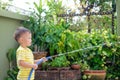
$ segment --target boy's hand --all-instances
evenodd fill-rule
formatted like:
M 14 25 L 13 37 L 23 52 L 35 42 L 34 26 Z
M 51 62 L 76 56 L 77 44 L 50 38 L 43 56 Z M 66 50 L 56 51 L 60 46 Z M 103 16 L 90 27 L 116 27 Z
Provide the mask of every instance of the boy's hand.
M 33 64 L 32 68 L 35 69 L 39 68 L 38 67 L 38 65 L 37 64 Z
M 47 58 L 45 57 L 42 58 L 44 63 L 45 62 L 47 61 Z

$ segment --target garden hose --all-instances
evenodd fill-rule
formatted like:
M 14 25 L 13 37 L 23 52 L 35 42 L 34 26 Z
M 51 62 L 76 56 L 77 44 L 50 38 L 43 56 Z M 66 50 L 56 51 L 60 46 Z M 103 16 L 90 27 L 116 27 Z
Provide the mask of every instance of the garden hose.
M 28 77 L 28 80 L 32 79 L 31 78 L 32 72 L 33 74 L 34 69 L 32 68 Z M 36 64 L 38 65 L 42 63 L 43 61 L 43 59 L 40 59 Z M 52 59 L 52 57 L 48 56 L 50 57 L 46 57 L 47 60 Z
M 81 49 L 75 50 L 68 52 L 60 54 L 47 57 L 45 58 L 48 60 L 53 58 L 56 57 L 68 54 L 77 52 L 90 49 L 97 48 L 101 46 L 103 46 L 107 44 L 105 43 L 101 44 L 97 46 L 94 46 Z M 30 80 L 32 74 L 34 70 L 33 68 L 32 68 L 28 77 L 28 80 Z M 43 59 L 40 59 L 36 64 L 38 65 L 42 63 L 43 61 Z M 112 45 L 116 43 L 120 43 L 120 42 L 116 42 L 114 43 L 110 43 L 110 45 Z

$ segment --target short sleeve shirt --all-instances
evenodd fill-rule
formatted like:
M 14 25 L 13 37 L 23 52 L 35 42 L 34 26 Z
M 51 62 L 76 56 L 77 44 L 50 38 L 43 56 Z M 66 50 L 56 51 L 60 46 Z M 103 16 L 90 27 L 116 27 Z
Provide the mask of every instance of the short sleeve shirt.
M 34 64 L 34 58 L 32 52 L 29 48 L 24 48 L 20 46 L 17 50 L 16 55 L 17 61 L 17 65 L 19 69 L 18 76 L 17 74 L 17 79 L 26 78 L 28 78 L 31 68 L 26 68 L 19 65 L 19 61 L 22 60 L 23 60 L 28 63 L 33 64 Z M 31 79 L 34 79 L 34 71 L 31 77 Z

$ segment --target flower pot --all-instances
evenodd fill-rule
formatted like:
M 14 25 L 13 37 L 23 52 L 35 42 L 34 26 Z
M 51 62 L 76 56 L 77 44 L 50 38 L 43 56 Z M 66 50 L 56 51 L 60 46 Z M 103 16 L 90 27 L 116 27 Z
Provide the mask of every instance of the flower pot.
M 33 52 L 34 58 L 35 60 L 39 59 L 43 57 L 46 57 L 47 56 L 47 52 Z M 37 70 L 41 69 L 42 65 L 43 64 L 39 64 L 37 69 L 39 69 Z
M 33 52 L 34 58 L 35 60 L 39 59 L 43 57 L 46 57 L 47 53 L 48 52 L 42 51 L 44 52 Z
M 85 70 L 84 73 L 85 75 L 90 76 L 91 76 L 89 80 L 105 80 L 106 75 L 106 71 L 104 70 Z
M 72 64 L 71 67 L 72 69 L 79 70 L 80 69 L 80 65 L 76 64 Z

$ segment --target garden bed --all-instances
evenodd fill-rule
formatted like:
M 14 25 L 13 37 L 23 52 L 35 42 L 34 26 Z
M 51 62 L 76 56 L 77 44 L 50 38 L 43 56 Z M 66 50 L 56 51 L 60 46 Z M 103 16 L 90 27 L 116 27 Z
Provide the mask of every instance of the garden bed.
M 53 70 L 43 71 L 37 70 L 35 73 L 35 80 L 80 80 L 81 78 L 81 71 L 79 70 Z

